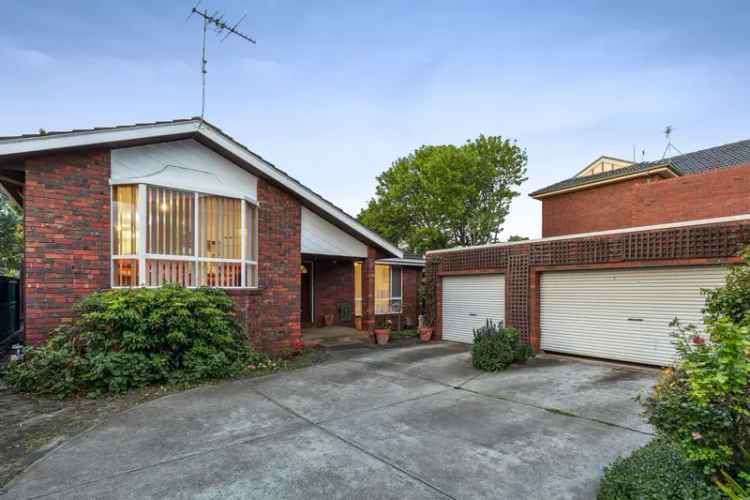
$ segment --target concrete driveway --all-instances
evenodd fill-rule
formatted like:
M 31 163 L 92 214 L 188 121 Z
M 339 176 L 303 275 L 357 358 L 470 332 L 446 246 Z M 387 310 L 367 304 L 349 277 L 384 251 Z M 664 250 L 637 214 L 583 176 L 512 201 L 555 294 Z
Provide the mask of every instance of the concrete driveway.
M 656 371 L 543 356 L 524 366 L 494 375 L 473 370 L 466 346 L 444 343 L 401 349 L 363 350 L 311 368 L 256 379 L 231 382 L 176 394 L 138 406 L 61 445 L 9 485 L 6 498 L 302 498 L 306 499 L 357 498 L 594 498 L 603 466 L 650 440 L 650 429 L 639 416 L 640 406 L 632 398 L 654 386 Z

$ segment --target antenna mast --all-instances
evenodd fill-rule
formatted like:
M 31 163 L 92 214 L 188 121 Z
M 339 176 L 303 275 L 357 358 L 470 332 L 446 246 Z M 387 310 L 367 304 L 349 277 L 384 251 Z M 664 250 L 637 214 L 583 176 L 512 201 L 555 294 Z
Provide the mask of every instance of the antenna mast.
M 201 120 L 205 118 L 206 95 L 207 71 L 207 53 L 206 49 L 207 33 L 208 27 L 212 26 L 215 32 L 219 35 L 226 32 L 222 42 L 227 39 L 230 35 L 235 35 L 253 44 L 256 44 L 256 40 L 236 29 L 247 16 L 243 15 L 238 22 L 231 26 L 224 21 L 224 16 L 216 12 L 210 15 L 207 9 L 199 10 L 200 1 L 192 8 L 188 19 L 196 14 L 202 18 L 203 24 L 202 53 L 201 73 L 202 79 L 201 114 Z
M 662 158 L 663 160 L 667 154 L 670 150 L 674 149 L 677 153 L 682 154 L 680 150 L 672 144 L 671 139 L 672 128 L 669 124 L 665 129 L 664 132 L 667 142 Z

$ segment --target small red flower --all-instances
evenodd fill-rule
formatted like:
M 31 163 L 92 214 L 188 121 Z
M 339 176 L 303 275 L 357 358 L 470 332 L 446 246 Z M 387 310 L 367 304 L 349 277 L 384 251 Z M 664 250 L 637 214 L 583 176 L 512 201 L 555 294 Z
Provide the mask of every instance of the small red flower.
M 700 345 L 701 345 L 705 344 L 705 340 L 702 336 L 698 335 L 694 335 L 691 340 L 693 344 Z

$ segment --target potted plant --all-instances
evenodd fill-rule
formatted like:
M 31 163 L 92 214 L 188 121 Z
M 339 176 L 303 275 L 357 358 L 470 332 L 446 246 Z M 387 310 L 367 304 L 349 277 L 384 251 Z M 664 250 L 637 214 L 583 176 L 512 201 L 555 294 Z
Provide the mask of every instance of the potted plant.
M 390 336 L 392 323 L 390 319 L 385 319 L 381 318 L 376 325 L 374 332 L 378 345 L 384 345 L 388 343 Z
M 325 326 L 332 326 L 334 321 L 334 314 L 324 314 L 324 322 Z
M 419 333 L 420 341 L 425 343 L 430 342 L 432 337 L 433 331 L 433 327 L 429 326 L 420 326 L 419 329 Z

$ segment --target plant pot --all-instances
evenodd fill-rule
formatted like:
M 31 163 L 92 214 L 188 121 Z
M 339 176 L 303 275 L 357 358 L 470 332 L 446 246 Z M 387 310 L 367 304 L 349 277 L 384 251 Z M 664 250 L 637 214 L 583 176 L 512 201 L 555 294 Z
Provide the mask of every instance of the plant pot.
M 432 334 L 433 332 L 433 328 L 431 327 L 422 327 L 419 329 L 419 333 L 420 341 L 425 343 L 431 341 Z
M 325 326 L 332 326 L 334 321 L 334 314 L 324 314 L 324 322 Z
M 391 329 L 375 329 L 374 331 L 378 346 L 379 345 L 384 345 L 388 343 L 390 337 Z
M 363 329 L 363 322 L 361 317 L 356 317 L 354 321 L 355 327 L 358 331 L 362 331 Z

